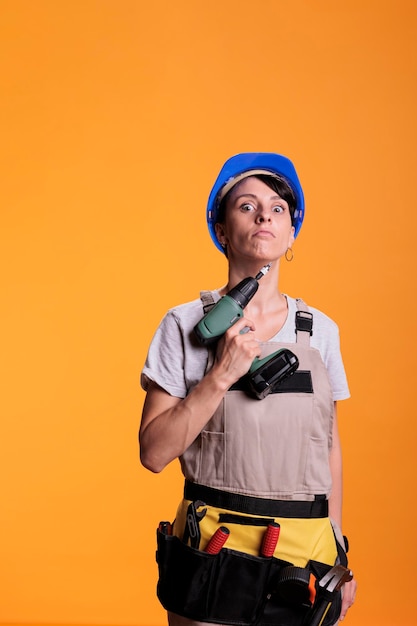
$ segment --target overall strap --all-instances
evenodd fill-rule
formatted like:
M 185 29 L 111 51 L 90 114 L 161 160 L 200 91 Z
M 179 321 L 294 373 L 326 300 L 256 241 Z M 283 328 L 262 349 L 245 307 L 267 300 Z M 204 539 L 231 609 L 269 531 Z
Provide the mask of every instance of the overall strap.
M 310 339 L 313 333 L 313 314 L 309 310 L 307 306 L 302 299 L 296 299 L 297 309 L 295 320 L 295 332 L 297 336 L 296 342 L 301 345 L 310 346 Z
M 205 315 L 213 308 L 215 304 L 213 296 L 211 292 L 209 291 L 201 291 L 200 294 L 200 298 L 203 305 L 204 316 Z

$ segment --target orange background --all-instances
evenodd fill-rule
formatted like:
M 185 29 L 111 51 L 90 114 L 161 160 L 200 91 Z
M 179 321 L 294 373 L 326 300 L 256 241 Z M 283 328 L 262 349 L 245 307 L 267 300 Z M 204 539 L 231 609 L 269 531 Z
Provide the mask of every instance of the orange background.
M 155 528 L 158 521 L 173 515 L 182 484 L 177 462 L 158 475 L 147 473 L 138 463 L 137 434 L 143 396 L 138 380 L 152 334 L 167 308 L 226 282 L 226 263 L 207 235 L 204 213 L 207 195 L 224 159 L 238 151 L 277 151 L 289 155 L 295 163 L 306 193 L 306 220 L 295 247 L 295 261 L 283 267 L 281 289 L 322 309 L 338 321 L 352 398 L 339 406 L 345 461 L 345 531 L 351 542 L 351 563 L 359 582 L 358 599 L 348 618 L 349 625 L 415 625 L 416 434 L 415 381 L 416 259 L 416 113 L 417 11 L 415 1 L 227 0 L 220 2 L 113 0 L 0 0 L 1 176 L 1 412 L 0 623 L 164 625 L 164 613 L 156 599 Z

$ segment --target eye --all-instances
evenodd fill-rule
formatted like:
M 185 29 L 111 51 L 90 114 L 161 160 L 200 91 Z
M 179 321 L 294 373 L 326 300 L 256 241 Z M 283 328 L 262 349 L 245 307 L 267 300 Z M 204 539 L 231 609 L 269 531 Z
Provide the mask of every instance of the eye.
M 248 202 L 246 202 L 240 205 L 240 210 L 243 212 L 248 212 L 253 211 L 255 210 L 254 206 L 250 203 Z
M 283 213 L 285 211 L 285 207 L 281 205 L 276 205 L 272 207 L 272 211 L 278 213 Z

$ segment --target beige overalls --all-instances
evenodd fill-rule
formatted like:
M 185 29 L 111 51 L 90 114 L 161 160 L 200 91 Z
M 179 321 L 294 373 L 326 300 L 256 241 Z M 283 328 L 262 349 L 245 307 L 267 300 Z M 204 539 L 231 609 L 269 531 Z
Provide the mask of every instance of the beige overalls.
M 200 507 L 201 517 L 198 524 L 200 533 L 199 550 L 203 551 L 209 540 L 219 526 L 226 525 L 230 531 L 225 549 L 258 557 L 267 522 L 272 519 L 280 524 L 281 531 L 273 557 L 303 568 L 311 561 L 332 566 L 336 561 L 338 552 L 333 526 L 327 514 L 327 499 L 331 490 L 331 478 L 329 464 L 334 404 L 327 372 L 318 350 L 310 347 L 311 315 L 303 301 L 298 301 L 296 343 L 287 344 L 268 342 L 262 344 L 262 357 L 286 346 L 299 358 L 299 369 L 279 389 L 262 400 L 253 399 L 236 385 L 228 391 L 212 418 L 198 437 L 180 459 L 186 482 L 184 498 L 178 507 L 173 534 L 183 541 L 187 521 L 187 512 L 192 501 L 205 502 Z M 170 626 L 201 623 L 196 619 L 190 622 L 170 614 Z M 244 623 L 227 618 L 224 623 Z M 195 618 L 188 609 L 185 613 L 188 618 Z M 209 357 L 208 369 L 213 364 Z

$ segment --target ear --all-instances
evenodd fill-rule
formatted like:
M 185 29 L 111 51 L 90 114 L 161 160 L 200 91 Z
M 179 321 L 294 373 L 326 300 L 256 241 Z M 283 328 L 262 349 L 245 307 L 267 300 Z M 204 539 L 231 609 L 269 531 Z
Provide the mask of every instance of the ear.
M 220 244 L 227 244 L 227 239 L 224 227 L 224 225 L 220 223 L 216 223 L 215 226 L 215 230 L 216 236 Z
M 294 244 L 295 238 L 294 234 L 295 232 L 295 228 L 293 227 L 291 227 L 291 229 L 288 241 L 288 248 L 292 248 L 293 244 Z

